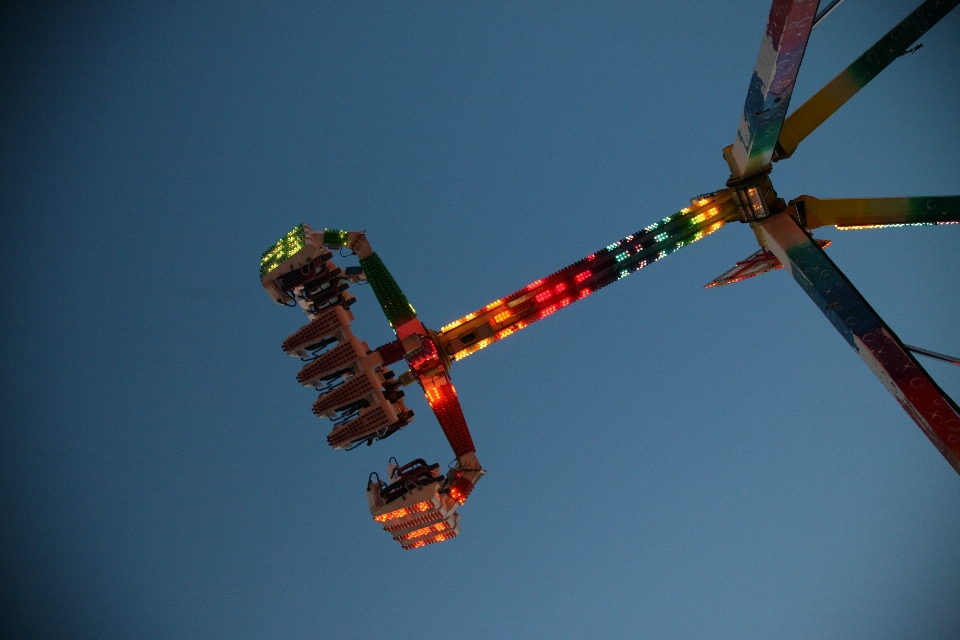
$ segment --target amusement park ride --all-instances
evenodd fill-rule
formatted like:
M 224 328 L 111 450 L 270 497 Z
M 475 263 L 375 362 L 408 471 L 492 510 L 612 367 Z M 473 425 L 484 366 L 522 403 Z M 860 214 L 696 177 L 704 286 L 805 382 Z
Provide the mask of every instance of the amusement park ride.
M 910 50 L 918 38 L 960 3 L 956 0 L 928 0 L 787 118 L 789 101 L 812 27 L 839 4 L 836 0 L 818 14 L 818 0 L 774 0 L 734 143 L 722 150 L 731 174 L 724 189 L 695 197 L 688 207 L 434 331 L 425 326 L 362 232 L 316 231 L 302 223 L 262 255 L 261 282 L 276 303 L 303 308 L 310 322 L 283 341 L 283 351 L 306 362 L 296 377 L 301 384 L 320 391 L 312 412 L 334 422 L 327 441 L 334 448 L 347 450 L 388 437 L 411 422 L 414 413 L 404 406 L 402 387 L 417 381 L 453 450 L 457 461 L 446 474 L 420 458 L 402 466 L 392 462 L 385 480 L 371 473 L 366 490 L 371 515 L 406 550 L 457 537 L 460 532 L 458 511 L 484 473 L 449 373 L 453 364 L 734 221 L 749 225 L 762 249 L 705 286 L 723 286 L 784 266 L 950 464 L 960 473 L 960 410 L 920 365 L 910 351 L 960 364 L 956 359 L 903 344 L 822 250 L 829 242 L 812 238 L 811 231 L 822 226 L 861 229 L 891 226 L 957 224 L 960 220 L 960 196 L 823 200 L 803 195 L 787 203 L 777 195 L 770 178 L 772 163 L 789 158 L 805 138 L 887 66 Z M 369 282 L 397 339 L 373 350 L 351 333 L 349 282 Z M 331 250 L 347 248 L 359 257 L 360 266 L 342 270 L 333 263 Z M 408 370 L 397 376 L 387 366 L 404 360 Z

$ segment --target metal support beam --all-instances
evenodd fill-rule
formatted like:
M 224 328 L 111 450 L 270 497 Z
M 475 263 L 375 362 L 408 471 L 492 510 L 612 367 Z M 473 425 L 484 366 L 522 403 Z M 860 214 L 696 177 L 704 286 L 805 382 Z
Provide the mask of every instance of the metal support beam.
M 840 228 L 868 228 L 893 225 L 940 224 L 960 224 L 960 196 L 883 198 L 820 199 L 804 195 L 789 202 L 805 229 L 813 229 L 823 226 L 836 226 Z
M 762 246 L 776 255 L 831 323 L 863 360 L 956 471 L 960 474 L 960 408 L 936 383 L 830 259 L 788 214 L 782 213 L 751 223 Z
M 768 169 L 788 108 L 795 82 L 803 57 L 819 0 L 774 0 L 748 91 L 732 152 L 739 178 L 749 178 Z

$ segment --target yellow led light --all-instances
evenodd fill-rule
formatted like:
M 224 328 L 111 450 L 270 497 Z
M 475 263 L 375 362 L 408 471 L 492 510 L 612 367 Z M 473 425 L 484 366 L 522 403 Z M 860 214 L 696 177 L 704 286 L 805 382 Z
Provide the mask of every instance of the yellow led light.
M 503 299 L 499 299 L 489 304 L 485 307 L 484 306 L 484 311 L 488 311 L 499 306 L 503 304 L 504 300 Z

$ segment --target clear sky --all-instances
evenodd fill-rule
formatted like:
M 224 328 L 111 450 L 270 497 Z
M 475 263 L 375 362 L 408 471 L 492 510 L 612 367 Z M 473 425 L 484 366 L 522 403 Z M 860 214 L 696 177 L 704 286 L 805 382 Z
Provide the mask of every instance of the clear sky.
M 456 365 L 451 372 L 487 474 L 461 511 L 462 535 L 453 541 L 405 553 L 370 519 L 364 496 L 366 477 L 393 457 L 448 463 L 453 456 L 417 387 L 406 389 L 417 419 L 398 436 L 346 454 L 325 445 L 329 424 L 311 416 L 312 394 L 295 383 L 296 364 L 278 346 L 305 318 L 271 302 L 258 283 L 258 256 L 296 223 L 366 232 L 428 327 L 440 326 L 684 207 L 693 195 L 721 188 L 728 174 L 719 149 L 733 141 L 770 4 L 743 2 L 522 3 L 7 3 L 0 12 L 0 238 L 3 339 L 0 343 L 0 563 L 3 635 L 12 638 L 370 638 L 383 637 L 544 638 L 957 638 L 960 619 L 960 479 L 784 270 L 712 291 L 701 286 L 757 249 L 751 230 L 737 223 Z M 925 35 L 918 53 L 899 59 L 811 137 L 772 176 L 781 196 L 839 197 L 960 194 L 960 9 Z M 849 232 L 824 229 L 832 257 L 906 343 L 960 355 L 960 226 Z M 849 0 L 813 33 L 793 98 L 796 107 L 910 12 L 916 1 Z M 355 333 L 375 347 L 392 337 L 369 289 L 355 286 Z M 960 368 L 924 362 L 949 395 L 960 399 Z

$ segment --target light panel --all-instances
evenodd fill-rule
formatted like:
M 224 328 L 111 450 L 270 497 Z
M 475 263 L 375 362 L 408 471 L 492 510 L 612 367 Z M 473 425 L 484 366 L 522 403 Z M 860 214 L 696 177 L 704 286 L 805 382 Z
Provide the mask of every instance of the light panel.
M 263 253 L 261 258 L 260 275 L 261 279 L 279 266 L 287 259 L 291 257 L 304 248 L 305 244 L 305 237 L 303 225 L 300 224 L 290 231 L 269 249 Z

